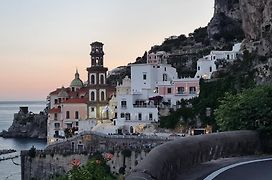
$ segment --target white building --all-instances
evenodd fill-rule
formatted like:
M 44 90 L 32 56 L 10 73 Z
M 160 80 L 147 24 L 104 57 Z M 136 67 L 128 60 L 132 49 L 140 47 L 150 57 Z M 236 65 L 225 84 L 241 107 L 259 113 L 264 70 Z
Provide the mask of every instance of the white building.
M 195 78 L 211 79 L 211 76 L 213 72 L 217 71 L 218 67 L 218 65 L 216 65 L 216 62 L 223 61 L 221 60 L 228 62 L 232 62 L 237 59 L 238 56 L 240 52 L 241 43 L 238 43 L 234 45 L 232 51 L 211 51 L 210 54 L 202 58 L 197 61 L 197 72 L 195 76 Z
M 131 81 L 128 77 L 124 78 L 122 83 L 116 87 L 117 113 L 117 119 L 113 120 L 115 125 L 130 133 L 138 132 L 142 130 L 144 126 L 151 123 L 158 122 L 159 118 L 158 113 L 158 104 L 164 101 L 169 103 L 170 106 L 175 106 L 179 100 L 192 98 L 197 96 L 199 91 L 199 79 L 195 78 L 183 79 L 179 79 L 175 68 L 174 68 L 169 64 L 167 64 L 167 53 L 163 52 L 154 53 L 148 54 L 147 64 L 131 64 Z M 156 97 L 160 97 L 160 102 L 156 102 Z M 170 90 L 165 93 L 164 89 Z

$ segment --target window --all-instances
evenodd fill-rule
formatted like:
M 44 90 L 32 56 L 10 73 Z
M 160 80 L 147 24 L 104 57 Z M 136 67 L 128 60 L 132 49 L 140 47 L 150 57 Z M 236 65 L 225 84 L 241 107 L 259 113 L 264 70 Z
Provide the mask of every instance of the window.
M 70 119 L 70 112 L 68 111 L 66 111 L 66 119 Z
M 54 124 L 55 128 L 60 128 L 60 123 L 56 123 Z
M 157 66 L 157 68 L 160 68 L 160 66 Z
M 167 71 L 167 68 L 165 66 L 164 71 Z
M 120 116 L 122 118 L 126 117 L 125 116 L 124 113 L 121 113 Z
M 210 69 L 210 72 L 212 72 L 212 67 L 208 68 Z
M 170 94 L 172 93 L 172 88 L 167 88 L 167 93 Z
M 75 113 L 75 119 L 79 119 L 79 112 L 77 110 Z
M 57 120 L 57 113 L 54 113 L 54 120 Z
M 117 113 L 115 111 L 114 119 L 118 118 L 117 117 Z M 115 121 L 114 120 L 114 122 L 115 122 Z
M 200 66 L 198 66 L 198 70 L 200 70 Z
M 140 113 L 138 113 L 138 120 L 140 120 L 141 122 L 142 118 L 142 114 Z
M 125 119 L 128 120 L 130 120 L 130 113 L 126 113 L 125 115 Z
M 101 93 L 101 101 L 104 101 L 105 99 L 105 94 L 103 90 Z
M 94 101 L 95 99 L 95 93 L 93 92 L 91 92 L 91 101 Z
M 79 122 L 76 122 L 76 126 L 79 126 Z
M 91 84 L 95 84 L 95 76 L 93 75 L 91 75 Z
M 58 99 L 55 99 L 54 102 L 56 105 L 58 103 Z
M 145 74 L 143 74 L 143 80 L 146 80 L 147 79 L 147 75 Z
M 127 106 L 127 105 L 126 101 L 121 101 L 121 108 L 126 108 Z
M 91 112 L 94 112 L 95 110 L 95 108 L 93 106 L 91 109 Z
M 163 74 L 163 81 L 167 81 L 167 74 Z
M 185 91 L 184 87 L 178 87 L 178 94 L 184 94 L 184 89 Z
M 100 75 L 100 80 L 101 84 L 104 84 L 104 75 Z
M 73 88 L 72 86 L 72 92 L 76 91 L 75 90 L 74 86 Z
M 149 113 L 149 120 L 152 121 L 153 119 L 153 114 L 151 113 Z
M 195 94 L 196 92 L 196 87 L 192 87 L 188 88 L 190 89 L 190 94 Z

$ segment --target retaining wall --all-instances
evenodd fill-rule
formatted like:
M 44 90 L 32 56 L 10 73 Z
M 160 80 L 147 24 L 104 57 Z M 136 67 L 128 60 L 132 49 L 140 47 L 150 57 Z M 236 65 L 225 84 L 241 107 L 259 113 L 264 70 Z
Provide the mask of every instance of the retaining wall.
M 180 172 L 188 168 L 191 168 L 196 165 L 205 162 L 215 159 L 228 157 L 239 156 L 254 154 L 260 150 L 260 141 L 259 137 L 257 133 L 253 131 L 235 131 L 231 132 L 228 132 L 204 135 L 188 137 L 168 142 L 157 147 L 152 150 L 144 160 L 140 162 L 130 175 L 126 177 L 126 180 L 140 180 L 144 179 L 149 180 L 175 180 L 177 172 Z

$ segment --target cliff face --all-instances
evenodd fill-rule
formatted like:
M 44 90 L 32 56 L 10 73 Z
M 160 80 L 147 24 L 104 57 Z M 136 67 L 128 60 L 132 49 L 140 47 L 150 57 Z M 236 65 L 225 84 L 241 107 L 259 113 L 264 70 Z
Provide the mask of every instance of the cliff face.
M 245 40 L 244 44 L 245 48 L 249 50 L 250 51 L 256 51 L 258 55 L 267 57 L 271 57 L 272 55 L 272 0 L 240 0 L 241 18 L 242 16 L 243 25 L 243 29 L 245 33 Z
M 210 22 L 209 21 L 207 32 L 208 30 L 208 35 L 211 42 L 215 48 L 221 48 L 225 45 L 223 44 L 234 41 L 240 41 L 244 38 L 244 34 L 242 28 L 242 20 L 239 2 L 239 0 L 215 0 L 214 15 Z
M 14 119 L 12 124 L 8 130 L 9 131 L 4 131 L 0 133 L 0 137 L 1 136 L 5 138 L 14 138 L 20 137 L 29 138 L 33 138 L 46 139 L 47 135 L 47 115 L 44 113 L 37 114 L 29 113 L 26 114 L 20 111 L 19 113 L 14 114 Z

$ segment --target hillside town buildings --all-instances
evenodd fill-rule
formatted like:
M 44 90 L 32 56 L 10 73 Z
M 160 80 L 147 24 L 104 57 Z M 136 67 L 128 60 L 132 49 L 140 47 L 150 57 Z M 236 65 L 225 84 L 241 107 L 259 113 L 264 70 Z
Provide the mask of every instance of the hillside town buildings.
M 189 78 L 179 79 L 175 68 L 174 68 L 169 64 L 167 64 L 168 53 L 162 52 L 154 53 L 148 54 L 146 64 L 131 64 L 131 79 L 127 77 L 124 78 L 121 84 L 117 85 L 116 90 L 117 109 L 115 109 L 117 116 L 114 120 L 114 125 L 117 126 L 118 132 L 125 133 L 136 133 L 141 131 L 148 124 L 159 122 L 159 113 L 158 108 L 163 104 L 171 107 L 178 106 L 180 99 L 189 99 L 198 96 L 199 92 L 199 78 Z
M 218 68 L 225 63 L 234 62 L 232 61 L 236 60 L 240 53 L 241 43 L 238 43 L 233 46 L 232 51 L 211 51 L 210 54 L 202 58 L 197 61 L 197 72 L 195 76 L 196 78 L 211 79 L 211 77 L 212 73 L 218 70 Z
M 106 79 L 108 69 L 104 65 L 104 59 L 103 44 L 99 42 L 95 42 L 91 44 L 91 65 L 87 68 L 88 76 L 88 80 L 86 85 L 84 85 L 82 80 L 80 79 L 78 71 L 76 71 L 74 80 L 71 81 L 70 87 L 66 88 L 62 87 L 50 93 L 49 98 L 49 107 L 50 109 L 48 113 L 48 143 L 61 140 L 83 131 L 89 131 L 100 121 L 108 120 L 109 116 L 108 107 L 108 102 L 111 96 L 114 94 L 115 88 L 107 84 Z
M 126 76 L 115 88 L 107 83 L 108 70 L 104 65 L 104 57 L 103 44 L 100 42 L 95 42 L 91 44 L 91 53 L 90 51 L 91 60 L 90 67 L 87 68 L 88 78 L 87 83 L 84 84 L 76 70 L 75 76 L 68 88 L 62 87 L 50 93 L 49 98 L 48 129 L 48 143 L 59 141 L 85 131 L 97 131 L 109 134 L 124 134 L 141 133 L 148 125 L 159 122 L 160 118 L 160 113 L 159 109 L 168 108 L 176 109 L 180 107 L 181 101 L 197 97 L 200 93 L 199 78 L 210 79 L 212 73 L 217 70 L 216 62 L 223 59 L 228 61 L 232 61 L 236 59 L 240 48 L 240 44 L 236 44 L 231 51 L 214 51 L 197 62 L 197 72 L 194 78 L 179 78 L 176 69 L 167 63 L 170 54 L 162 51 L 147 54 L 147 62 L 143 64 L 130 64 L 131 72 L 130 77 Z

